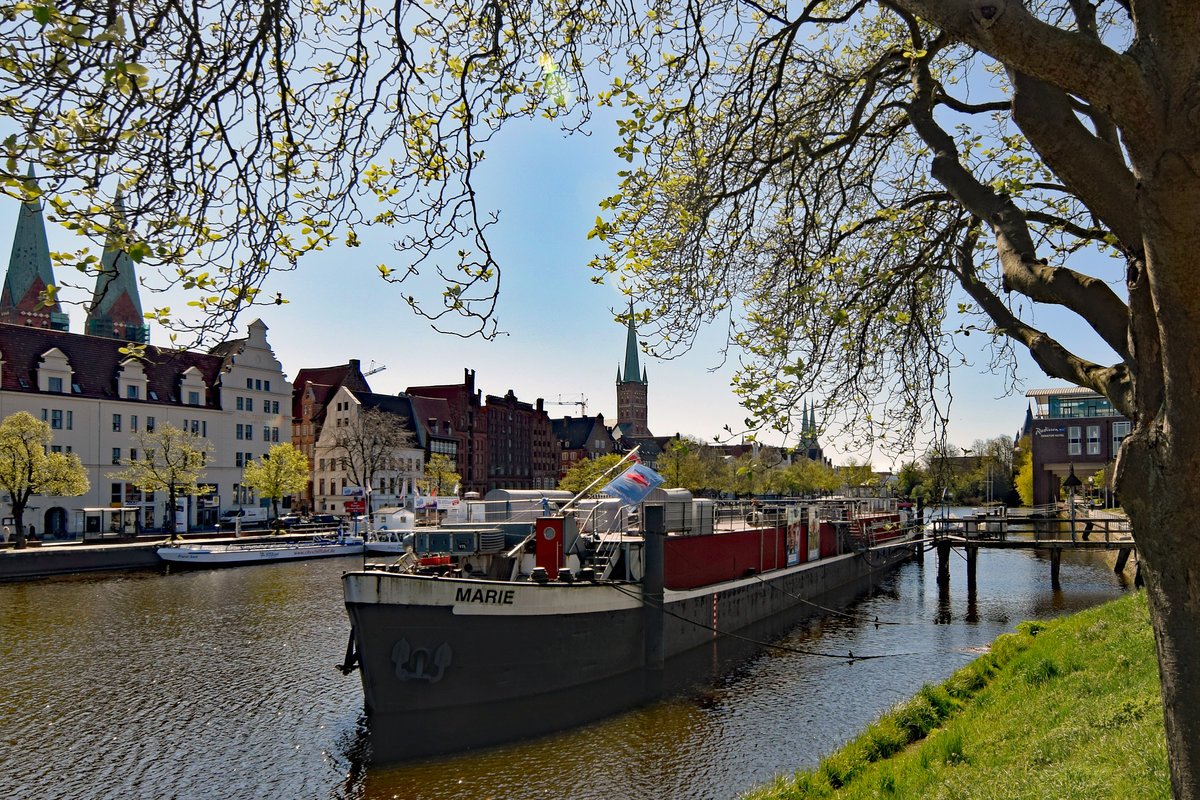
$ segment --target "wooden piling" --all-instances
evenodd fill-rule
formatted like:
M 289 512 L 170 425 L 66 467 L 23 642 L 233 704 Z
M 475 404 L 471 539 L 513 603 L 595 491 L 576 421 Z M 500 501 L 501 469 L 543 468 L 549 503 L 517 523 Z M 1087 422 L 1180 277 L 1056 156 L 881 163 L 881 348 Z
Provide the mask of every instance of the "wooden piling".
M 1117 574 L 1122 574 L 1127 564 L 1132 551 L 1131 547 L 1119 548 L 1114 568 L 1114 572 Z
M 944 540 L 937 543 L 938 557 L 938 569 L 937 582 L 941 585 L 948 586 L 950 581 L 949 562 L 951 551 L 951 542 Z
M 1062 548 L 1054 548 L 1050 550 L 1051 564 L 1051 574 L 1052 588 L 1056 590 L 1061 589 L 1060 574 L 1060 569 L 1062 552 Z
M 977 580 L 977 559 L 979 547 L 969 545 L 964 549 L 966 550 L 967 570 L 967 587 L 969 596 L 973 596 L 976 592 Z

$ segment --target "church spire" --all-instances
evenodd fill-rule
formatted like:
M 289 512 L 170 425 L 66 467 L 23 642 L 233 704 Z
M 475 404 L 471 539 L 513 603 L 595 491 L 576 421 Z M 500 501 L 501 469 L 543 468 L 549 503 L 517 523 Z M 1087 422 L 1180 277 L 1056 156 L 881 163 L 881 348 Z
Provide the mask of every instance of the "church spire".
M 47 287 L 55 285 L 44 219 L 40 199 L 35 197 L 23 202 L 19 211 L 8 268 L 0 295 L 0 321 L 37 328 L 47 328 L 64 331 L 68 330 L 68 318 L 57 301 L 42 305 L 44 292 Z M 27 174 L 30 185 L 36 188 L 36 179 L 31 165 Z
M 648 383 L 645 370 L 640 367 L 639 362 L 637 333 L 634 323 L 633 305 L 631 301 L 627 329 L 627 343 L 623 370 L 618 368 L 616 389 L 617 399 L 617 416 L 615 434 L 619 438 L 643 438 L 651 436 L 648 426 Z
M 632 301 L 630 301 L 629 318 L 627 329 L 627 342 L 623 374 L 625 382 L 646 382 L 645 373 L 639 368 L 638 342 L 634 321 Z
M 86 323 L 86 334 L 139 342 L 148 342 L 148 331 L 142 311 L 133 261 L 119 245 L 120 240 L 117 232 L 123 228 L 124 206 L 122 199 L 117 196 L 111 226 L 113 233 L 108 237 Z

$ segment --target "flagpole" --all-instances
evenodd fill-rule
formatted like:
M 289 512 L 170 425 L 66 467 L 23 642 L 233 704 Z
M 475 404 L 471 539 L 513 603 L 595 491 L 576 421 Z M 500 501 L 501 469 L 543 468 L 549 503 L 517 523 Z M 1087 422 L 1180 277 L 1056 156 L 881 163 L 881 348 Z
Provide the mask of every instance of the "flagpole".
M 628 460 L 636 456 L 641 446 L 637 445 L 619 461 L 613 465 L 594 480 L 586 487 L 558 510 L 560 514 L 564 513 L 596 485 Z

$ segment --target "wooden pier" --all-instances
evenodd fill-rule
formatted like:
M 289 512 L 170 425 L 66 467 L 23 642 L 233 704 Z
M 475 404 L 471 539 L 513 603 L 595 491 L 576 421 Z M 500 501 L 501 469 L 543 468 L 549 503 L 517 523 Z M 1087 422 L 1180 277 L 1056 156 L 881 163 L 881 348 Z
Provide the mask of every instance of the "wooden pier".
M 1052 587 L 1059 590 L 1061 557 L 1064 550 L 1113 550 L 1118 552 L 1114 572 L 1122 573 L 1136 548 L 1128 518 L 1117 512 L 1062 505 L 1035 509 L 1018 509 L 996 508 L 959 518 L 936 518 L 927 525 L 926 545 L 938 553 L 938 583 L 949 585 L 949 561 L 952 548 L 962 547 L 966 555 L 968 591 L 975 592 L 977 557 L 980 549 L 1038 549 L 1049 551 Z M 1140 566 L 1135 576 L 1135 584 L 1141 586 Z

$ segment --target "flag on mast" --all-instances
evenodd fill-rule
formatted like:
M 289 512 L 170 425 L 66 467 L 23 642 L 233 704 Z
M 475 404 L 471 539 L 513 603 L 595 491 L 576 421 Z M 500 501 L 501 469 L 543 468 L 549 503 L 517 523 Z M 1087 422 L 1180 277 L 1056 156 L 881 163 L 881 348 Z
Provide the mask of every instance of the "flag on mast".
M 627 506 L 634 506 L 642 502 L 651 491 L 663 483 L 664 479 L 660 474 L 640 463 L 633 463 L 623 472 L 603 487 L 600 491 L 620 499 Z

